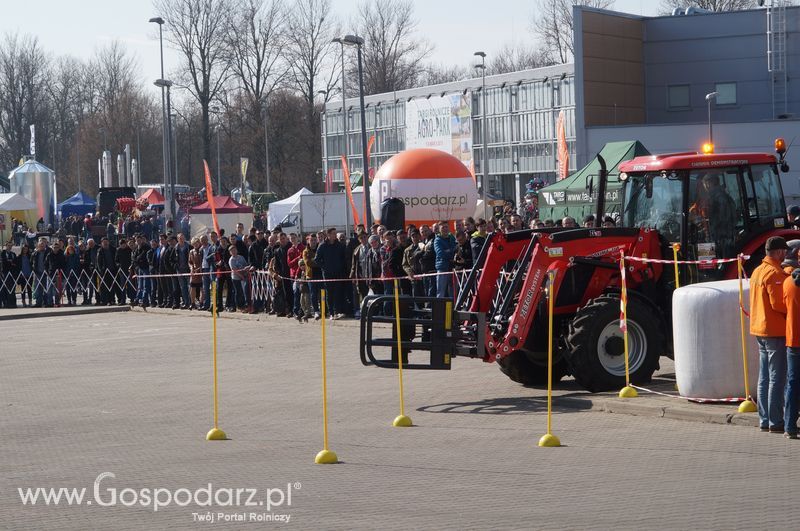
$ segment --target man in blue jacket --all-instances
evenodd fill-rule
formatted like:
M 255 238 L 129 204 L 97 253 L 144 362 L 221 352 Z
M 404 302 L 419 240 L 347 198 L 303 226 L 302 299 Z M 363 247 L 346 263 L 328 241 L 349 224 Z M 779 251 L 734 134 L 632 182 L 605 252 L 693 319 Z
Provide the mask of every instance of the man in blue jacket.
M 437 273 L 451 272 L 453 268 L 452 262 L 457 248 L 457 242 L 450 232 L 448 222 L 439 222 L 439 231 L 434 241 L 435 261 L 435 266 Z M 436 276 L 437 297 L 444 298 L 453 296 L 452 287 L 452 275 L 448 274 L 440 274 Z

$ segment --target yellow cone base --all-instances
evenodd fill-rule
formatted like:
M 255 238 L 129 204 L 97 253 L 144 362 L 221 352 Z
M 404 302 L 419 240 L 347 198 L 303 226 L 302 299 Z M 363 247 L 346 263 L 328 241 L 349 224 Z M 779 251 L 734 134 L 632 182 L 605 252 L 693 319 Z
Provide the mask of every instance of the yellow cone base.
M 619 398 L 633 398 L 638 397 L 638 392 L 634 388 L 629 386 L 625 386 L 620 390 L 619 394 Z
M 322 450 L 315 456 L 315 464 L 338 464 L 338 458 L 336 453 L 332 451 L 328 450 Z
M 538 447 L 561 447 L 560 439 L 556 436 L 552 434 L 548 433 L 540 438 L 538 442 Z
M 226 436 L 225 432 L 217 428 L 213 428 L 206 434 L 206 440 L 227 440 L 227 436 Z
M 752 413 L 757 412 L 757 407 L 755 403 L 751 399 L 747 399 L 741 403 L 738 407 L 738 413 Z
M 402 415 L 398 415 L 393 422 L 393 427 L 410 427 L 413 425 L 412 421 L 408 416 Z

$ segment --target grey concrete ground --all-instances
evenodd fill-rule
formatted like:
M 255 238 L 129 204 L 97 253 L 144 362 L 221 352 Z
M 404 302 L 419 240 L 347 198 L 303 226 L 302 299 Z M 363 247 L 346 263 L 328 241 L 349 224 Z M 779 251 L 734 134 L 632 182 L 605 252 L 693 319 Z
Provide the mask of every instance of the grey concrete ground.
M 593 402 L 567 382 L 561 385 L 553 422 L 564 448 L 538 448 L 535 443 L 545 430 L 545 393 L 513 384 L 494 367 L 472 360 L 455 360 L 452 372 L 406 372 L 407 411 L 417 426 L 403 430 L 390 426 L 398 410 L 396 371 L 361 367 L 357 354 L 357 330 L 352 323 L 329 323 L 330 439 L 343 463 L 331 466 L 315 465 L 312 458 L 322 448 L 319 323 L 303 325 L 287 320 L 219 320 L 220 424 L 232 440 L 208 443 L 203 437 L 212 424 L 210 320 L 130 312 L 85 316 L 57 316 L 0 323 L 4 338 L 0 354 L 0 529 L 141 529 L 286 526 L 301 529 L 475 529 L 498 528 L 754 529 L 783 526 L 795 519 L 798 443 L 748 427 L 613 414 L 592 410 Z M 142 506 L 141 489 L 205 489 L 209 483 L 216 489 L 258 489 L 253 501 L 276 501 L 291 488 L 292 498 L 268 513 L 265 506 L 244 506 L 250 491 L 242 491 L 240 506 L 226 506 L 226 491 L 212 508 L 214 524 L 197 521 L 210 508 L 196 505 Z M 17 489 L 29 487 L 86 488 L 86 498 L 81 506 L 23 505 Z M 251 517 L 289 515 L 289 522 L 219 522 L 218 515 Z M 98 499 L 93 496 L 94 482 L 105 471 L 116 475 L 101 479 Z M 127 504 L 107 507 L 114 490 Z

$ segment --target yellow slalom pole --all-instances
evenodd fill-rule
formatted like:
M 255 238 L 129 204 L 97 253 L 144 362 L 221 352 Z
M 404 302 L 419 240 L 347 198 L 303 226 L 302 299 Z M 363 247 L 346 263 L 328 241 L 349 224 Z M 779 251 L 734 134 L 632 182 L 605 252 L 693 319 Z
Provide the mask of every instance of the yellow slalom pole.
M 547 432 L 539 439 L 538 446 L 543 447 L 556 447 L 561 446 L 560 439 L 556 436 L 552 434 L 552 377 L 553 355 L 553 326 L 554 304 L 554 293 L 555 271 L 553 270 L 547 272 L 549 277 L 548 296 L 548 363 L 547 368 L 548 372 L 547 379 Z
M 328 437 L 327 388 L 326 357 L 326 341 L 325 312 L 326 309 L 325 304 L 326 293 L 323 288 L 321 291 L 321 313 L 323 317 L 321 320 L 322 324 L 322 337 L 321 341 L 322 349 L 322 386 L 323 418 L 323 449 L 315 456 L 315 464 L 333 464 L 338 463 L 338 457 L 335 452 L 329 450 Z
M 678 289 L 680 287 L 679 272 L 678 257 L 678 253 L 680 249 L 680 243 L 673 243 L 672 246 L 674 262 L 675 289 Z
M 745 326 L 743 283 L 743 275 L 742 258 L 740 254 L 737 260 L 737 269 L 739 288 L 739 306 L 741 340 L 743 361 L 745 400 L 738 406 L 738 412 L 743 413 L 752 413 L 757 411 L 757 406 L 753 401 L 749 391 L 749 380 L 748 369 L 747 348 Z
M 412 426 L 412 421 L 409 417 L 405 415 L 404 406 L 403 368 L 403 362 L 401 328 L 401 323 L 399 299 L 399 284 L 398 279 L 394 278 L 394 290 L 396 325 L 399 386 L 400 410 L 400 414 L 393 420 L 393 427 L 408 427 Z
M 206 435 L 206 440 L 223 440 L 227 439 L 225 432 L 218 428 L 218 379 L 217 356 L 217 312 L 216 283 L 212 277 L 211 281 L 212 313 L 212 335 L 213 369 L 213 412 L 214 426 Z
M 624 258 L 624 253 L 621 253 L 620 259 L 621 273 L 621 313 L 625 323 L 623 334 L 625 373 L 625 379 L 626 385 L 619 391 L 619 398 L 633 398 L 638 396 L 638 392 L 630 384 L 629 357 L 629 337 L 627 323 L 627 294 L 626 269 Z

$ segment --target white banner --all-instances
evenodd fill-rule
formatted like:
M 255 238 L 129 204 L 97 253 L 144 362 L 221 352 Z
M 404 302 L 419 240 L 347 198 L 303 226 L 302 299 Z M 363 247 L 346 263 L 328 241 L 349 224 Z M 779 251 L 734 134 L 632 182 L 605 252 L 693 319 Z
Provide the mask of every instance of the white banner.
M 30 155 L 35 158 L 36 153 L 35 142 L 35 125 L 31 123 L 30 128 L 31 135 L 30 144 Z
M 373 219 L 381 219 L 380 205 L 385 198 L 398 198 L 405 204 L 405 223 L 415 223 L 458 219 L 474 215 L 478 196 L 472 177 L 468 175 L 462 176 L 443 175 L 439 178 L 376 179 L 372 184 L 370 191 Z
M 431 148 L 450 153 L 460 160 L 473 173 L 471 105 L 470 96 L 459 93 L 447 95 L 442 97 L 416 98 L 406 103 L 406 149 L 421 148 Z

